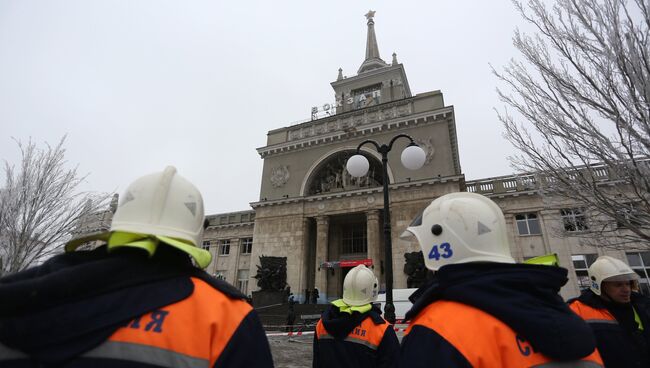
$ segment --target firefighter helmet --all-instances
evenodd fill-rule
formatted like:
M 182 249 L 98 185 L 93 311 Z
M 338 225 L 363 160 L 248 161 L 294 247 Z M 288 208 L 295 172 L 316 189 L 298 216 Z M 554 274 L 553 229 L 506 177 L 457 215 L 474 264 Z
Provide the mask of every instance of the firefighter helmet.
M 343 289 L 343 301 L 350 306 L 359 306 L 371 303 L 376 300 L 378 293 L 378 281 L 373 272 L 364 265 L 358 265 L 349 271 L 344 280 Z
M 465 192 L 457 192 L 444 195 L 436 199 L 417 216 L 402 235 L 403 239 L 413 234 L 417 239 L 423 252 L 426 267 L 434 271 L 447 264 L 475 262 L 488 262 L 511 263 L 515 262 L 511 255 L 504 216 L 498 205 L 486 197 L 478 194 Z
M 588 274 L 591 283 L 590 288 L 596 295 L 601 295 L 602 291 L 602 282 L 617 281 L 637 281 L 639 278 L 638 274 L 634 271 L 624 262 L 618 259 L 608 256 L 599 256 L 596 260 L 588 269 Z

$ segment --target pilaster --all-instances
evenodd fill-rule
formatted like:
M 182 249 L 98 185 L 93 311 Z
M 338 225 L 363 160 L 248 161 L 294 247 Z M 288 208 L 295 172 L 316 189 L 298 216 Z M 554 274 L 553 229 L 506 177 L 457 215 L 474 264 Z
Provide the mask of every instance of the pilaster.
M 319 296 L 318 303 L 327 303 L 327 269 L 321 268 L 319 267 L 323 262 L 327 261 L 328 253 L 329 227 L 329 216 L 318 216 L 316 219 L 317 238 L 316 243 L 316 264 L 317 270 L 315 274 L 315 286 L 319 292 Z
M 378 280 L 381 280 L 381 269 L 380 265 L 381 261 L 381 242 L 382 230 L 380 227 L 380 210 L 370 210 L 366 212 L 367 226 L 367 257 L 372 259 L 374 267 L 373 271 Z

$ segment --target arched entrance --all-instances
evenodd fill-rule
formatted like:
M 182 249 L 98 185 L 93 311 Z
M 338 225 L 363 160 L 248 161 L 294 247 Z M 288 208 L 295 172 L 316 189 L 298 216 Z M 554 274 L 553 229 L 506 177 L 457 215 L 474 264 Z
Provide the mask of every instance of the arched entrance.
M 349 158 L 356 153 L 354 150 L 345 150 L 334 153 L 320 162 L 317 167 L 313 170 L 307 182 L 304 195 L 315 195 L 333 192 L 347 191 L 364 188 L 377 187 L 383 185 L 381 162 L 371 155 L 365 152 L 361 152 L 368 160 L 370 164 L 368 172 L 365 176 L 359 178 L 353 177 L 348 173 L 345 166 Z

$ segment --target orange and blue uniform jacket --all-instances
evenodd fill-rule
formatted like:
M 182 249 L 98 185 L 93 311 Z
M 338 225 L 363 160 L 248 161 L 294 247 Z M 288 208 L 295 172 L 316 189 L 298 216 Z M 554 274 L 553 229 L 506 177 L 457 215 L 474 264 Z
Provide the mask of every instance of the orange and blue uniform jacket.
M 186 254 L 166 246 L 160 246 L 152 258 L 138 249 L 121 249 L 107 254 L 105 247 L 56 256 L 40 266 L 0 279 L 0 367 L 6 367 L 187 367 L 273 367 L 269 345 L 257 315 L 237 290 L 194 267 Z
M 619 304 L 611 302 L 607 302 L 589 290 L 585 290 L 578 298 L 569 301 L 570 308 L 587 322 L 592 329 L 597 341 L 597 347 L 607 368 L 625 367 L 650 367 L 650 330 L 650 319 L 645 306 L 642 302 L 642 296 L 633 294 L 632 302 L 627 304 Z M 635 309 L 639 320 L 635 319 Z
M 323 314 L 317 325 L 313 346 L 313 368 L 319 368 L 330 367 L 385 368 L 397 366 L 399 355 L 399 342 L 392 326 L 381 317 L 381 311 L 375 306 L 369 311 L 365 313 L 354 312 L 350 314 L 345 312 L 340 312 L 338 307 L 331 305 Z
M 411 322 L 402 341 L 400 367 L 554 367 L 560 362 L 572 367 L 602 367 L 602 362 L 596 348 L 595 340 L 587 324 L 570 311 L 558 294 L 560 287 L 566 283 L 567 269 L 536 265 L 485 263 L 469 263 L 442 266 L 432 281 L 413 294 L 414 307 L 405 316 Z

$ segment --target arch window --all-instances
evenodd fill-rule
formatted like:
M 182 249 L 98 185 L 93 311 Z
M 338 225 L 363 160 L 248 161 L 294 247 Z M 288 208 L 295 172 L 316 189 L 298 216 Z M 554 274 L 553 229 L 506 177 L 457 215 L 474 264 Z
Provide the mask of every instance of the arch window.
M 343 151 L 334 154 L 322 162 L 316 169 L 310 178 L 307 193 L 309 195 L 315 195 L 324 193 L 353 190 L 357 189 L 381 186 L 383 184 L 382 175 L 382 168 L 381 163 L 374 157 L 361 152 L 368 160 L 370 164 L 370 168 L 365 176 L 360 178 L 352 177 L 346 170 L 347 159 L 356 153 L 353 151 Z

